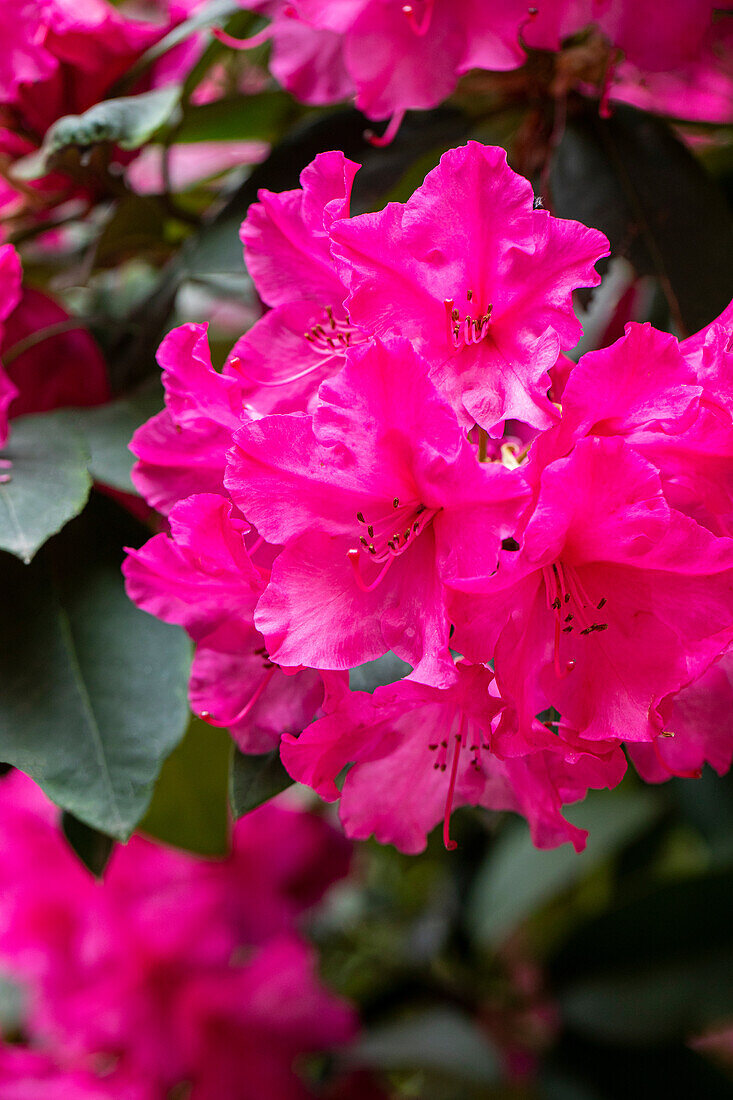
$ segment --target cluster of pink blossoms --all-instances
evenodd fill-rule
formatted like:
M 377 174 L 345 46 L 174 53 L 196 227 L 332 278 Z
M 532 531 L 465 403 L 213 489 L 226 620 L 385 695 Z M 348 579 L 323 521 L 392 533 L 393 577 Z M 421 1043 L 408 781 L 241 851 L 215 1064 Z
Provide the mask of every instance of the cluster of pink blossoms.
M 574 51 L 566 75 L 572 70 L 581 84 L 595 84 L 603 94 L 682 117 L 727 121 L 733 113 L 733 72 L 730 67 L 731 25 L 724 15 L 732 5 L 708 0 L 676 0 L 661 7 L 655 0 L 569 0 L 504 0 L 500 5 L 473 0 L 240 0 L 242 6 L 272 20 L 265 30 L 242 44 L 222 35 L 229 44 L 247 48 L 269 38 L 273 40 L 272 73 L 294 95 L 305 102 L 329 103 L 355 94 L 357 107 L 373 119 L 393 118 L 389 133 L 395 132 L 406 110 L 433 108 L 451 94 L 461 76 L 473 70 L 504 72 L 522 67 L 531 51 Z
M 562 805 L 619 782 L 626 768 L 625 746 L 645 779 L 697 772 L 706 761 L 724 772 L 733 754 L 731 659 L 726 655 L 733 639 L 733 346 L 729 313 L 688 341 L 633 323 L 613 346 L 585 355 L 572 370 L 564 354 L 582 335 L 571 292 L 599 283 L 594 264 L 609 251 L 603 234 L 535 208 L 530 184 L 508 168 L 503 150 L 473 143 L 446 153 L 408 202 L 350 218 L 350 191 L 357 167 L 337 152 L 321 154 L 301 175 L 302 188 L 280 194 L 262 192 L 241 227 L 247 265 L 268 312 L 235 345 L 221 373 L 211 367 L 205 325 L 185 325 L 169 334 L 160 350 L 167 407 L 134 436 L 135 483 L 148 502 L 168 516 L 169 532 L 154 537 L 124 564 L 129 594 L 142 608 L 184 626 L 197 644 L 190 689 L 192 708 L 215 725 L 228 727 L 243 752 L 259 753 L 278 746 L 290 775 L 339 804 L 345 832 L 418 852 L 441 817 L 448 847 L 450 810 L 464 803 L 524 813 L 537 845 L 584 844 L 584 834 L 562 817 Z M 346 672 L 391 650 L 413 667 L 409 677 L 370 693 L 349 690 Z
M 297 930 L 296 921 L 349 866 L 349 844 L 325 822 L 305 813 L 272 806 L 262 807 L 234 827 L 231 854 L 222 860 L 203 860 L 136 837 L 114 852 L 103 882 L 94 879 L 76 859 L 60 831 L 57 810 L 25 776 L 14 772 L 0 784 L 0 970 L 22 986 L 25 1004 L 21 1031 L 29 1045 L 0 1044 L 0 1094 L 11 1100 L 162 1100 L 185 1088 L 192 1100 L 264 1097 L 304 1100 L 312 1094 L 294 1068 L 297 1058 L 347 1043 L 357 1031 L 353 1009 L 321 985 L 316 974 L 315 953 Z M 263 848 L 261 836 L 268 835 L 274 842 Z M 348 1096 L 376 1096 L 366 1089 Z

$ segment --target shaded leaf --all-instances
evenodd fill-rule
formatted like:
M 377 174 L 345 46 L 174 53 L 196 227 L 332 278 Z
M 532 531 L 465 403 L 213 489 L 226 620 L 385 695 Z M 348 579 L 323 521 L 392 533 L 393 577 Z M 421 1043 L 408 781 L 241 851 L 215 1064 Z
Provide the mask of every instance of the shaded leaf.
M 612 254 L 627 256 L 639 274 L 657 276 L 670 306 L 673 321 L 683 334 L 696 331 L 718 316 L 733 297 L 733 216 L 717 184 L 665 122 L 629 107 L 617 104 L 610 119 L 600 118 L 596 104 L 577 105 L 571 112 L 552 161 L 550 181 L 554 214 L 573 218 L 603 231 L 610 238 Z
M 601 862 L 611 856 L 653 823 L 661 809 L 660 801 L 649 793 L 609 795 L 607 791 L 587 796 L 585 801 L 566 810 L 566 815 L 576 826 L 590 830 L 585 852 L 577 853 L 569 843 L 553 850 L 540 850 L 534 847 L 526 826 L 516 823 L 502 833 L 476 876 L 467 905 L 466 922 L 473 939 L 483 945 L 496 946 L 523 920 L 548 901 L 577 883 Z
M 74 410 L 66 414 L 83 436 L 90 453 L 89 468 L 92 477 L 103 484 L 126 492 L 136 492 L 129 477 L 135 458 L 129 450 L 129 443 L 135 430 L 163 407 L 163 394 L 160 383 L 157 379 L 123 398 L 94 408 Z
M 95 877 L 101 877 L 106 867 L 113 850 L 114 842 L 112 838 L 80 821 L 71 813 L 64 811 L 61 820 L 62 829 L 69 844 L 83 864 Z
M 178 105 L 182 90 L 177 84 L 167 86 L 137 95 L 105 100 L 96 104 L 81 115 L 68 115 L 57 120 L 47 132 L 40 150 L 15 162 L 12 174 L 20 180 L 35 180 L 49 173 L 54 155 L 70 146 L 85 148 L 104 142 L 111 142 L 126 150 L 138 149 L 147 142 L 171 117 Z
M 282 764 L 277 750 L 264 754 L 250 755 L 242 753 L 235 746 L 232 754 L 229 787 L 230 803 L 233 815 L 237 819 L 294 784 L 293 780 Z
M 346 1057 L 350 1063 L 381 1070 L 415 1069 L 442 1072 L 461 1079 L 487 1085 L 497 1084 L 502 1078 L 499 1060 L 483 1034 L 471 1018 L 455 1008 L 436 1007 L 419 1011 L 408 1017 L 369 1029 L 349 1051 Z
M 164 842 L 202 855 L 213 856 L 226 854 L 228 847 L 228 818 L 227 795 L 231 739 L 225 731 L 209 725 L 196 718 L 191 718 L 184 738 L 164 763 L 150 806 L 140 826 L 141 831 Z
M 232 15 L 241 11 L 241 6 L 238 0 L 210 0 L 206 4 L 197 7 L 195 14 L 180 23 L 167 34 L 147 50 L 125 74 L 118 84 L 130 85 L 148 68 L 161 57 L 199 31 L 215 26 L 221 26 Z
M 100 499 L 43 549 L 33 564 L 25 568 L 8 556 L 0 557 L 0 574 L 5 614 L 4 643 L 0 651 L 0 758 L 30 774 L 53 801 L 89 825 L 122 840 L 128 837 L 147 807 L 161 763 L 181 737 L 187 718 L 186 686 L 190 659 L 190 646 L 183 632 L 139 611 L 127 598 L 120 573 L 121 543 L 139 542 L 142 529 L 115 505 Z
M 413 670 L 409 664 L 390 651 L 379 658 L 356 667 L 349 671 L 349 686 L 352 691 L 358 690 L 373 693 L 377 687 L 391 684 L 407 676 Z
M 11 462 L 10 475 L 11 481 L 0 485 L 0 549 L 6 550 L 29 563 L 40 547 L 85 507 L 91 485 L 91 479 L 88 468 L 89 456 L 83 437 L 69 425 L 63 411 L 21 417 L 13 422 L 9 439 L 1 457 Z
M 176 129 L 176 142 L 272 141 L 278 137 L 284 122 L 293 114 L 293 100 L 282 91 L 270 91 L 250 96 L 237 95 L 224 97 L 211 102 L 188 107 L 184 112 L 182 122 Z

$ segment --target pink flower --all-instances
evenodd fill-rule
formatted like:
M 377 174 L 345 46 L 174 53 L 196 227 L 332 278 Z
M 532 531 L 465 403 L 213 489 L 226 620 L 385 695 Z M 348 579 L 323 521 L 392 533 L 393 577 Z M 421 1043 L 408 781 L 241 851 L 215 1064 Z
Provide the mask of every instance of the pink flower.
M 64 1068 L 62 1062 L 58 1062 L 46 1053 L 21 1047 L 9 1046 L 0 1046 L 0 1092 L 5 1100 L 157 1100 L 143 1083 L 132 1084 L 122 1080 L 117 1073 L 104 1079 L 99 1078 L 81 1069 Z
M 49 1097 L 58 1077 L 69 1086 L 57 1096 L 93 1100 L 154 1100 L 190 1082 L 192 1100 L 251 1097 L 253 1081 L 263 1085 L 263 1094 L 300 1100 L 309 1095 L 293 1068 L 300 1055 L 347 1042 L 355 1031 L 354 1011 L 317 981 L 312 950 L 294 933 L 293 922 L 348 865 L 348 844 L 323 822 L 269 805 L 235 825 L 233 855 L 219 862 L 198 859 L 136 837 L 114 852 L 103 882 L 95 881 L 78 862 L 61 835 L 56 812 L 27 778 L 16 772 L 3 781 L 0 808 L 0 954 L 4 972 L 29 984 L 30 1010 L 23 1029 L 33 1041 L 45 1044 L 50 1059 L 0 1051 L 0 1082 L 28 1079 L 29 1089 L 6 1094 L 32 1100 L 47 1093 L 30 1091 L 30 1081 L 49 1081 Z M 99 1064 L 115 1068 L 107 1087 L 82 1071 Z M 269 828 L 284 847 L 267 851 L 260 841 Z M 65 1080 L 49 1060 L 58 1058 L 71 1070 Z
M 201 493 L 177 504 L 169 515 L 171 535 L 157 535 L 140 550 L 131 550 L 123 567 L 129 596 L 140 607 L 165 621 L 183 625 L 198 645 L 192 671 L 190 693 L 192 707 L 203 719 L 228 728 L 243 752 L 266 752 L 278 745 L 283 730 L 298 731 L 311 720 L 323 700 L 322 676 L 312 670 L 280 669 L 269 659 L 262 636 L 252 622 L 255 604 L 265 586 L 268 570 L 253 563 L 243 541 L 250 528 L 222 496 Z
M 733 759 L 733 657 L 730 652 L 725 654 L 698 679 L 676 695 L 668 697 L 660 708 L 665 733 L 650 745 L 640 744 L 629 746 L 630 756 L 641 776 L 648 782 L 663 782 L 674 776 L 695 777 L 699 775 L 704 764 L 708 762 L 719 775 L 727 774 Z
M 479 465 L 451 410 L 427 378 L 427 365 L 403 339 L 383 344 L 379 341 L 347 354 L 347 365 L 337 377 L 321 385 L 318 407 L 312 417 L 293 414 L 267 417 L 243 427 L 236 434 L 225 483 L 234 501 L 270 543 L 285 546 L 273 564 L 271 578 L 256 608 L 255 625 L 264 634 L 272 660 L 288 665 L 304 664 L 315 668 L 347 669 L 392 650 L 411 663 L 426 681 L 438 684 L 453 679 L 453 663 L 447 649 L 449 626 L 444 605 L 443 577 L 474 572 L 480 563 L 490 572 L 500 540 L 511 533 L 527 493 L 521 476 L 494 465 Z
M 329 231 L 336 218 L 348 218 L 351 189 L 358 166 L 338 152 L 321 153 L 302 171 L 300 188 L 278 194 L 260 189 L 258 202 L 251 206 L 241 229 L 247 266 L 262 300 L 272 309 L 236 343 L 229 361 L 246 378 L 251 378 L 248 399 L 260 413 L 303 410 L 315 397 L 319 383 L 342 367 L 346 348 L 366 339 L 352 324 L 342 305 L 347 292 L 331 257 Z
M 296 0 L 295 9 L 307 23 L 342 34 L 345 67 L 357 89 L 356 106 L 370 117 L 379 119 L 394 115 L 400 116 L 408 109 L 426 109 L 436 106 L 452 92 L 460 75 L 474 68 L 505 70 L 520 67 L 525 60 L 519 39 L 520 25 L 527 20 L 527 7 L 523 0 L 508 0 L 499 6 L 487 5 L 479 0 L 417 0 L 409 4 L 393 3 L 387 0 Z
M 507 167 L 505 150 L 469 142 L 467 146 L 447 152 L 406 204 L 391 203 L 382 211 L 335 222 L 330 230 L 340 275 L 350 292 L 345 305 L 353 321 L 368 333 L 405 335 L 431 364 L 431 376 L 468 427 L 475 421 L 493 433 L 506 418 L 516 418 L 539 428 L 549 427 L 557 417 L 546 395 L 550 384 L 547 372 L 556 363 L 560 349 L 574 346 L 583 331 L 572 309 L 572 289 L 599 283 L 594 263 L 609 252 L 604 235 L 534 208 L 531 185 Z
M 238 427 L 244 404 L 241 382 L 231 368 L 219 373 L 212 367 L 205 325 L 186 324 L 170 332 L 159 347 L 158 360 L 163 370 L 166 408 L 146 423 L 134 434 L 130 448 L 140 461 L 133 467 L 132 480 L 139 492 L 154 507 L 166 513 L 179 500 L 198 492 L 221 492 L 226 450 L 230 446 L 232 432 Z
M 340 815 L 347 835 L 363 840 L 373 833 L 379 842 L 392 843 L 409 854 L 424 850 L 428 833 L 442 817 L 444 842 L 449 849 L 456 846 L 449 838 L 449 822 L 453 806 L 482 805 L 491 810 L 514 810 L 527 816 L 536 846 L 549 848 L 570 839 L 578 850 L 584 846 L 586 833 L 570 825 L 561 815 L 562 804 L 584 797 L 589 786 L 614 786 L 623 776 L 626 763 L 619 748 L 602 757 L 579 751 L 569 763 L 559 750 L 565 747 L 543 730 L 545 747 L 518 757 L 501 759 L 493 753 L 495 720 L 504 703 L 489 692 L 494 676 L 483 667 L 458 663 L 456 684 L 444 690 L 406 680 L 378 689 L 371 695 L 360 692 L 346 693 L 328 715 L 309 726 L 299 737 L 285 736 L 281 756 L 290 773 L 330 801 L 340 798 Z M 340 793 L 334 781 L 348 763 L 352 763 Z
M 494 656 L 498 687 L 517 709 L 521 729 L 530 728 L 534 715 L 552 706 L 563 716 L 561 726 L 589 740 L 653 741 L 662 731 L 658 704 L 702 673 L 729 640 L 733 594 L 733 542 L 715 538 L 691 520 L 668 507 L 657 471 L 620 438 L 580 439 L 569 457 L 552 462 L 541 474 L 537 503 L 525 527 L 519 552 L 501 552 L 497 574 L 454 582 L 461 591 L 450 605 L 456 628 L 454 645 L 473 660 Z
M 331 103 L 349 97 L 353 92 L 352 81 L 344 66 L 342 37 L 331 29 L 300 21 L 290 0 L 239 0 L 242 7 L 267 17 L 271 20 L 270 26 L 246 40 L 236 40 L 225 34 L 217 35 L 227 44 L 239 49 L 250 49 L 271 39 L 272 51 L 269 67 L 271 72 L 287 91 L 300 101 L 314 105 Z

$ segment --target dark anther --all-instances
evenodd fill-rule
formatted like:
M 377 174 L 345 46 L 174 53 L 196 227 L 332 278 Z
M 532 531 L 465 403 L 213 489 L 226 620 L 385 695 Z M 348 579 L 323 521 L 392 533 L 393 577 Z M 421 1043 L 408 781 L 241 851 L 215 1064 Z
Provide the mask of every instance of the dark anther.
M 520 547 L 519 543 L 515 539 L 510 537 L 503 540 L 501 545 L 503 550 L 514 552 L 518 551 Z
M 597 609 L 602 609 L 605 605 L 607 601 L 605 597 L 601 599 L 597 605 Z
M 400 498 L 396 497 L 393 500 L 393 506 L 395 509 L 399 507 L 399 499 Z
M 361 523 L 365 523 L 365 519 L 364 516 L 362 512 L 357 512 L 356 516 L 357 520 Z

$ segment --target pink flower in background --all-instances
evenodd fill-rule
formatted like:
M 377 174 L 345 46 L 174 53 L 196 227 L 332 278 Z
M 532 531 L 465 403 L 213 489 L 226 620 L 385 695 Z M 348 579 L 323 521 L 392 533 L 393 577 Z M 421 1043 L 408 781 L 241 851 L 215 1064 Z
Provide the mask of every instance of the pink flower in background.
M 485 667 L 457 664 L 455 685 L 443 690 L 407 680 L 376 689 L 373 695 L 357 692 L 344 694 L 326 716 L 309 726 L 299 737 L 285 735 L 281 758 L 292 775 L 330 801 L 340 798 L 340 816 L 347 835 L 362 840 L 373 834 L 379 842 L 393 844 L 409 854 L 424 850 L 428 833 L 442 818 L 445 847 L 455 847 L 448 834 L 452 808 L 464 805 L 481 805 L 491 810 L 514 810 L 527 816 L 536 846 L 550 848 L 570 839 L 578 849 L 583 848 L 585 834 L 562 818 L 562 804 L 584 797 L 591 786 L 614 786 L 623 776 L 626 761 L 618 748 L 603 756 L 579 751 L 570 763 L 562 756 L 563 745 L 548 735 L 525 755 L 500 759 L 494 752 L 495 719 L 505 704 L 490 692 L 493 675 Z M 348 763 L 352 765 L 339 792 L 334 782 Z
M 269 582 L 257 605 L 255 624 L 265 637 L 272 660 L 288 665 L 304 664 L 323 669 L 348 669 L 392 649 L 415 667 L 421 679 L 437 684 L 453 679 L 453 664 L 447 649 L 449 626 L 444 606 L 443 578 L 494 569 L 499 541 L 512 532 L 527 495 L 522 476 L 497 466 L 479 464 L 453 413 L 427 377 L 427 365 L 403 339 L 347 352 L 347 366 L 333 379 L 322 384 L 314 417 L 295 415 L 265 417 L 242 428 L 236 434 L 225 483 L 234 501 L 269 542 L 285 546 L 274 562 Z
M 8 1098 L 56 1097 L 57 1078 L 69 1087 L 57 1097 L 84 1100 L 163 1100 L 170 1090 L 189 1081 L 192 1100 L 251 1098 L 254 1082 L 268 1095 L 299 1100 L 310 1095 L 292 1065 L 304 1053 L 342 1044 L 353 1036 L 356 1024 L 352 1009 L 318 983 L 312 949 L 295 934 L 293 922 L 348 866 L 348 844 L 328 826 L 304 814 L 268 806 L 240 821 L 235 827 L 233 855 L 216 863 L 175 852 L 138 837 L 115 851 L 103 883 L 93 879 L 67 847 L 57 823 L 57 813 L 28 779 L 16 772 L 2 782 L 0 810 L 0 956 L 5 974 L 27 983 L 30 997 L 26 1030 L 49 1051 L 46 1057 L 19 1050 L 0 1049 L 0 1087 Z M 262 829 L 272 829 L 284 849 L 266 853 L 261 846 Z M 28 1091 L 34 1077 L 49 1084 L 48 1094 Z M 93 1070 L 102 1065 L 111 1075 L 97 1080 Z M 14 1079 L 28 1089 L 10 1091 Z
M 620 439 L 581 439 L 569 457 L 552 462 L 542 473 L 536 507 L 523 532 L 519 552 L 502 551 L 495 575 L 457 581 L 454 586 L 462 590 L 451 603 L 456 647 L 476 661 L 494 655 L 498 689 L 517 709 L 521 729 L 530 727 L 535 715 L 552 706 L 562 715 L 562 725 L 588 740 L 653 741 L 663 730 L 658 711 L 661 701 L 701 674 L 729 641 L 733 612 L 733 541 L 716 537 L 666 504 L 657 470 Z
M 608 243 L 602 233 L 534 209 L 531 184 L 508 168 L 504 150 L 470 142 L 465 147 L 447 152 L 406 204 L 390 203 L 382 212 L 334 222 L 331 233 L 339 275 L 350 291 L 345 306 L 356 325 L 380 336 L 398 334 L 408 338 L 430 364 L 431 377 L 450 400 L 459 418 L 469 427 L 475 422 L 495 432 L 504 419 L 515 418 L 542 429 L 552 425 L 557 415 L 547 397 L 549 369 L 554 366 L 561 348 L 573 347 L 583 333 L 572 306 L 572 290 L 600 282 L 593 264 L 608 252 Z

